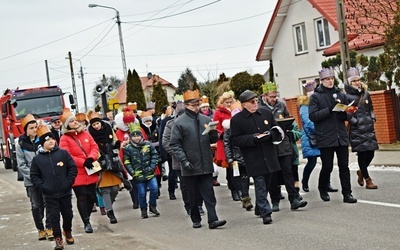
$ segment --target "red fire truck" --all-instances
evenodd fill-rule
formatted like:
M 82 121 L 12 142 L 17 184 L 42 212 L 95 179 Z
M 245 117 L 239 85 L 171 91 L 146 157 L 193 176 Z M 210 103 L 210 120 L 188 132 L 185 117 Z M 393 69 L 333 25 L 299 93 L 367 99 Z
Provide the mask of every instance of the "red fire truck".
M 32 114 L 37 119 L 42 119 L 48 122 L 52 116 L 60 116 L 65 105 L 63 97 L 64 94 L 58 86 L 48 86 L 43 87 L 24 89 L 18 89 L 14 90 L 6 89 L 0 99 L 1 110 L 0 129 L 0 160 L 3 161 L 5 168 L 17 171 L 16 152 L 16 139 L 25 132 L 21 126 L 21 119 L 25 117 L 28 114 Z M 72 105 L 71 108 L 73 108 L 74 101 L 72 95 L 68 96 Z

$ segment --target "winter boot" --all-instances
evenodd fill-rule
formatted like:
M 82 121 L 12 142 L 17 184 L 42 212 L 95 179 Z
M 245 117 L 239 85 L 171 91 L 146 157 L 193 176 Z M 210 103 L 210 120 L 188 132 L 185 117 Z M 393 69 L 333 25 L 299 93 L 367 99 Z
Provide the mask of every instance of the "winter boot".
M 74 239 L 72 235 L 72 231 L 63 231 L 63 234 L 65 238 L 65 240 L 67 244 L 67 245 L 71 245 L 74 244 Z
M 47 228 L 46 230 L 45 228 L 46 235 L 48 240 L 53 241 L 54 239 L 53 230 L 51 228 Z
M 376 189 L 379 187 L 373 183 L 371 178 L 367 178 L 366 180 L 365 178 L 366 185 L 366 189 Z
M 244 208 L 248 211 L 250 211 L 253 207 L 252 202 L 251 204 L 251 199 L 248 195 L 247 197 L 243 197 L 242 200 L 242 207 Z
M 117 220 L 114 214 L 113 210 L 109 210 L 108 212 L 107 210 L 107 216 L 110 220 L 111 225 L 112 224 L 116 224 L 117 222 Z
M 141 218 L 143 219 L 148 218 L 147 209 L 148 208 L 141 208 Z
M 54 250 L 63 250 L 64 248 L 64 243 L 62 238 L 61 237 L 57 237 L 56 239 L 55 237 L 55 242 L 56 244 Z
M 358 180 L 357 180 L 359 185 L 362 186 L 364 185 L 364 180 L 361 170 L 357 170 Z
M 105 208 L 106 207 L 100 207 L 101 216 L 102 215 L 106 215 L 107 214 Z
M 86 218 L 84 221 L 84 229 L 86 233 L 93 233 L 93 229 L 89 221 L 89 218 Z
M 149 208 L 149 212 L 155 215 L 155 216 L 159 216 L 161 214 L 157 211 L 156 206 L 157 205 L 150 205 Z
M 38 240 L 46 240 L 46 231 L 44 230 L 38 230 Z
M 237 190 L 231 190 L 232 199 L 235 201 L 240 201 L 240 198 Z

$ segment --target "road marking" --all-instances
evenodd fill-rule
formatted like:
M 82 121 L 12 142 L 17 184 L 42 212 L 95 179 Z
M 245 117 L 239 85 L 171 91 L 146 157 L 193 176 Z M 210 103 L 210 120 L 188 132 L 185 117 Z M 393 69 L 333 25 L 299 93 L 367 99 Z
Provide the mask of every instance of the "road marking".
M 381 202 L 370 201 L 364 200 L 358 200 L 359 203 L 362 203 L 376 205 L 389 207 L 393 207 L 400 208 L 400 204 L 396 204 Z

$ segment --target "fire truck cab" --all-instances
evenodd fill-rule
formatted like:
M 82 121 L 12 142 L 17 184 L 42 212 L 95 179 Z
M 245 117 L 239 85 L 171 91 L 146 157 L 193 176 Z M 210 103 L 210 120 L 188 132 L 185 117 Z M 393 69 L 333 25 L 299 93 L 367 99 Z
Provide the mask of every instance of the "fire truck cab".
M 3 161 L 5 168 L 17 171 L 16 152 L 16 148 L 17 138 L 24 133 L 24 129 L 21 126 L 21 119 L 25 117 L 28 114 L 32 114 L 37 119 L 41 119 L 49 122 L 52 116 L 60 116 L 65 105 L 63 97 L 64 94 L 58 86 L 48 86 L 43 87 L 24 89 L 18 89 L 14 90 L 6 89 L 0 99 L 1 110 L 0 129 L 0 160 Z M 73 97 L 70 95 L 71 108 L 73 108 Z

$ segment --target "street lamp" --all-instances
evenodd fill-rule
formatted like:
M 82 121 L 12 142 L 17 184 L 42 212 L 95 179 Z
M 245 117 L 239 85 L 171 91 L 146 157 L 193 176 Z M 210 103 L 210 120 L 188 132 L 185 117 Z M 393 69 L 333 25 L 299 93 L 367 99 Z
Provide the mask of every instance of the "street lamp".
M 125 79 L 127 75 L 127 71 L 126 64 L 125 55 L 123 41 L 121 27 L 121 23 L 119 13 L 119 11 L 112 7 L 95 4 L 89 4 L 88 6 L 89 8 L 100 7 L 105 8 L 112 9 L 116 11 L 116 17 L 118 26 L 119 34 L 120 46 L 122 61 L 122 63 L 124 76 Z

